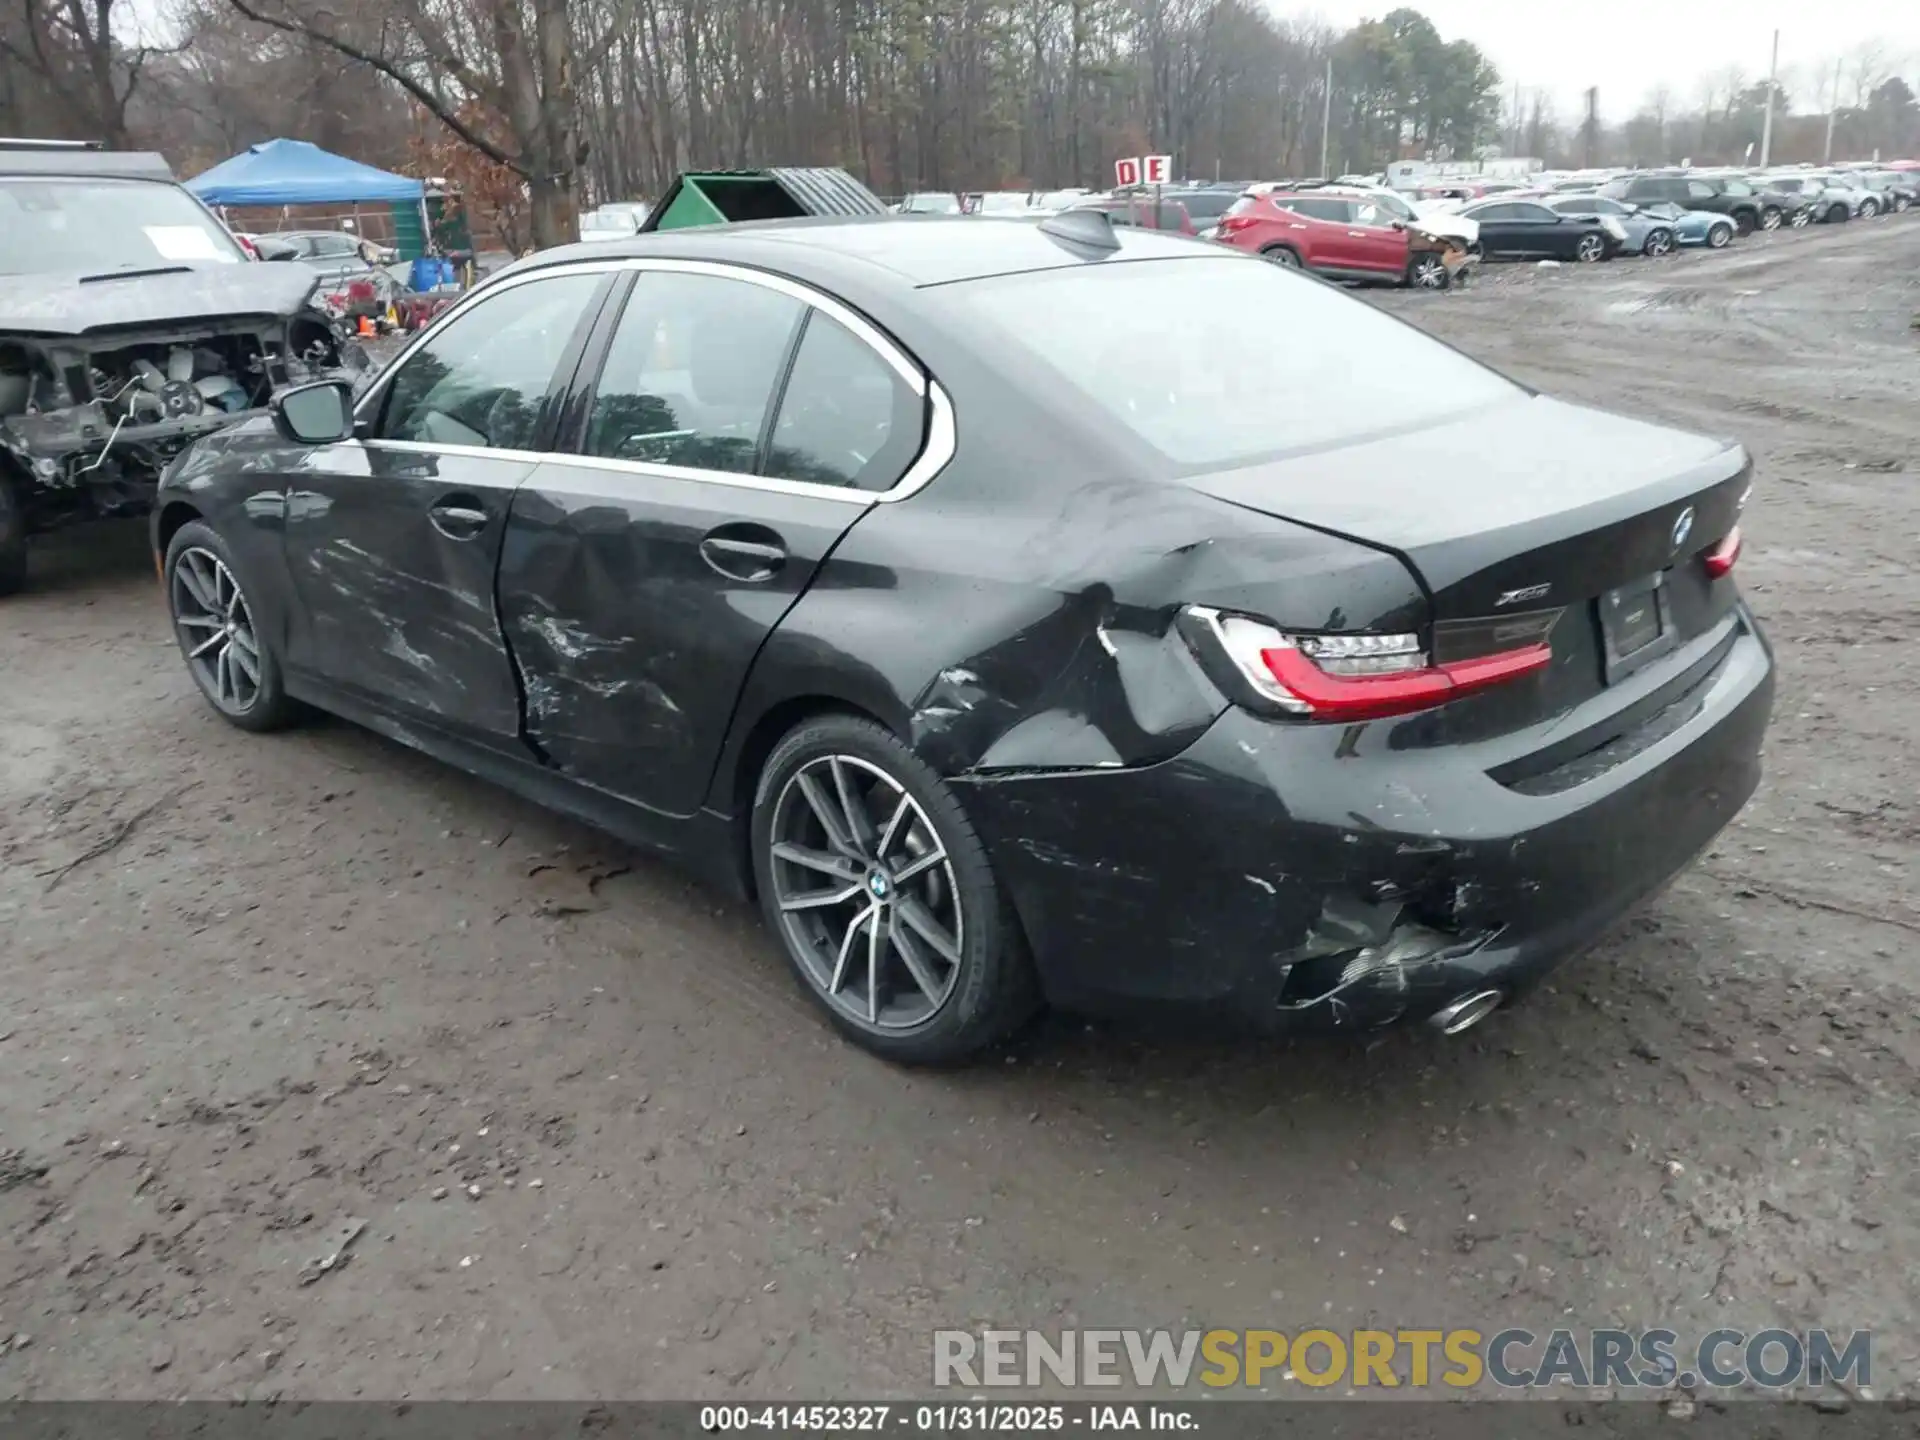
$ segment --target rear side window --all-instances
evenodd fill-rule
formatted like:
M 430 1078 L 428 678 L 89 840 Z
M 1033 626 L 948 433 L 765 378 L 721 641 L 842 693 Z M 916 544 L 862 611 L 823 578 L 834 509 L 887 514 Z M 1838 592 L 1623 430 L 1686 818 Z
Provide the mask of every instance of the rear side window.
M 1343 223 L 1349 219 L 1349 206 L 1347 201 L 1329 197 L 1283 196 L 1275 197 L 1278 204 L 1299 214 L 1319 220 Z
M 1260 197 L 1244 195 L 1233 201 L 1224 213 L 1225 216 L 1237 216 L 1250 213 L 1257 209 L 1260 203 Z
M 1183 470 L 1216 469 L 1391 428 L 1439 420 L 1522 394 L 1511 382 L 1367 304 L 1323 283 L 1253 259 L 1226 256 L 1078 267 L 980 279 L 949 287 L 960 314 L 978 320 L 1048 366 L 1063 387 L 1090 400 L 1103 415 Z
M 662 271 L 642 274 L 625 307 L 602 368 L 588 422 L 585 453 L 606 458 L 732 473 L 753 472 L 762 431 L 798 326 L 808 309 L 800 300 L 759 285 L 711 275 Z
M 1686 182 L 1686 191 L 1689 198 L 1702 199 L 1714 197 L 1718 192 L 1713 185 L 1702 181 L 1695 180 Z
M 823 311 L 812 311 L 782 397 L 763 474 L 776 478 L 874 491 L 891 489 L 918 454 L 923 431 L 922 400 L 872 348 Z
M 378 434 L 386 440 L 516 450 L 533 447 L 543 402 L 555 381 L 555 371 L 601 282 L 599 274 L 556 275 L 514 285 L 477 302 L 408 355 L 389 386 Z

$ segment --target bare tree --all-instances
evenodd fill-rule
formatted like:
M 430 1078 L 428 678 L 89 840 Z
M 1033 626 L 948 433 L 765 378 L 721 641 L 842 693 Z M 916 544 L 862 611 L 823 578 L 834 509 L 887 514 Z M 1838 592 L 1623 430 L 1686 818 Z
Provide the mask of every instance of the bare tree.
M 129 143 L 128 109 L 151 60 L 177 48 L 125 41 L 118 32 L 134 26 L 131 8 L 120 0 L 17 0 L 12 24 L 0 24 L 0 54 L 44 89 L 43 93 L 65 112 L 69 128 L 119 149 Z

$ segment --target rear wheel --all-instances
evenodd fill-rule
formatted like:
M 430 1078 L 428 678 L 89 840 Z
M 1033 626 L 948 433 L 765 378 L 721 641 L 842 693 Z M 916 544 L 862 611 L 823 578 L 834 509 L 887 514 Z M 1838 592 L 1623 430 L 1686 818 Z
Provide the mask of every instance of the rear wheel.
M 1579 238 L 1575 250 L 1575 259 L 1583 263 L 1592 263 L 1604 259 L 1606 252 L 1606 243 L 1604 237 L 1597 233 L 1589 233 Z
M 1892 207 L 1897 214 L 1906 211 L 1913 203 L 1911 199 L 1904 195 L 1898 195 L 1893 198 Z
M 1760 228 L 1767 231 L 1777 230 L 1781 226 L 1784 216 L 1779 206 L 1767 206 L 1762 211 L 1760 217 Z
M 1717 249 L 1726 247 L 1734 237 L 1734 231 L 1732 226 L 1723 222 L 1715 225 L 1710 228 L 1707 235 L 1707 243 L 1709 247 Z
M 1450 277 L 1447 267 L 1439 255 L 1429 252 L 1414 256 L 1410 261 L 1406 281 L 1408 287 L 1436 290 L 1443 290 L 1449 287 Z
M 1811 208 L 1803 207 L 1794 211 L 1788 223 L 1793 228 L 1805 228 L 1812 222 L 1813 218 Z
M 1757 227 L 1757 217 L 1753 211 L 1743 209 L 1735 212 L 1733 219 L 1739 235 L 1744 236 L 1751 234 Z
M 27 573 L 27 541 L 25 517 L 21 495 L 12 478 L 0 467 L 0 595 L 12 594 L 25 587 Z
M 1826 217 L 1829 223 L 1839 223 L 1847 221 L 1850 217 L 1850 212 L 1847 205 L 1843 202 L 1830 206 Z
M 1293 249 L 1284 245 L 1272 245 L 1259 252 L 1261 257 L 1286 268 L 1302 269 L 1303 265 L 1301 258 Z
M 1646 235 L 1643 247 L 1643 254 L 1652 257 L 1668 255 L 1674 247 L 1674 233 L 1668 228 L 1655 228 Z
M 1038 989 L 1017 920 L 993 873 L 984 847 L 948 784 L 883 727 L 858 716 L 830 715 L 803 724 L 778 744 L 761 773 L 750 823 L 753 863 L 763 913 L 801 984 L 841 1032 L 876 1055 L 910 1065 L 960 1061 L 1008 1035 L 1038 1009 Z
M 1870 198 L 1862 202 L 1860 214 L 1864 218 L 1872 218 L 1878 215 L 1880 207 L 1878 201 Z

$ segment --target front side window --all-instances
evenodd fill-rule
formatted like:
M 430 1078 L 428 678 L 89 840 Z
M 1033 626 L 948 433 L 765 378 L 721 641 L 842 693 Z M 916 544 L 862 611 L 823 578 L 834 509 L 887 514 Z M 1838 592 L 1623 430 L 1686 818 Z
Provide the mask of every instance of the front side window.
M 603 277 L 596 274 L 579 273 L 546 277 L 512 286 L 480 301 L 442 327 L 407 358 L 390 385 L 378 434 L 386 440 L 518 450 L 534 445 L 542 405 L 555 383 L 557 368 Z
M 783 394 L 764 471 L 769 477 L 882 492 L 894 485 L 919 451 L 923 427 L 922 400 L 872 348 L 827 314 L 815 309 L 810 316 Z
M 1685 187 L 1689 198 L 1698 199 L 1704 199 L 1711 198 L 1718 193 L 1712 185 L 1701 181 L 1689 181 Z
M 610 345 L 588 421 L 585 453 L 606 458 L 721 472 L 750 473 L 755 469 L 763 427 L 799 324 L 808 308 L 796 298 L 760 285 L 712 275 L 663 271 L 640 275 Z

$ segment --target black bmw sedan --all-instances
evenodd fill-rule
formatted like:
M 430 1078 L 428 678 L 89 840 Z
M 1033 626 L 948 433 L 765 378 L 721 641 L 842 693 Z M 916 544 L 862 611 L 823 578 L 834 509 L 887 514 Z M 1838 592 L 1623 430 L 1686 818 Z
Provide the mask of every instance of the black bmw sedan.
M 152 530 L 181 652 L 208 701 L 236 726 L 269 731 L 318 706 L 659 852 L 756 901 L 800 983 L 847 1036 L 897 1061 L 949 1061 L 997 1040 L 1046 1001 L 1084 1013 L 1185 1010 L 1264 1026 L 1470 1025 L 1676 875 L 1753 792 L 1772 695 L 1772 656 L 1732 577 L 1750 466 L 1741 448 L 1539 396 L 1321 281 L 1190 241 L 1073 218 L 798 221 L 662 234 L 533 256 L 472 293 L 360 391 L 312 385 L 185 453 L 166 475 Z

